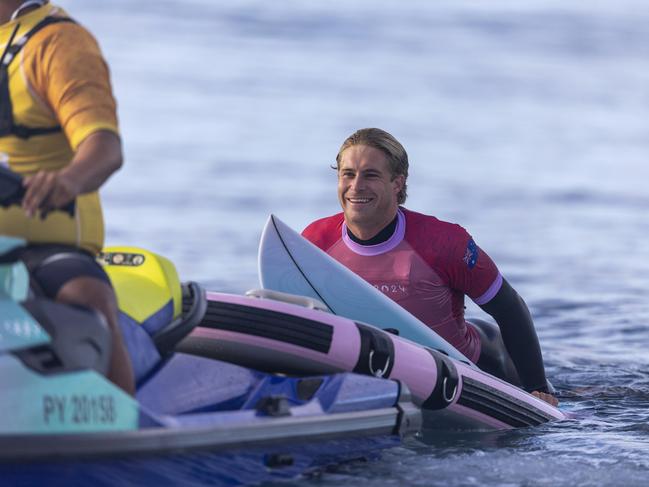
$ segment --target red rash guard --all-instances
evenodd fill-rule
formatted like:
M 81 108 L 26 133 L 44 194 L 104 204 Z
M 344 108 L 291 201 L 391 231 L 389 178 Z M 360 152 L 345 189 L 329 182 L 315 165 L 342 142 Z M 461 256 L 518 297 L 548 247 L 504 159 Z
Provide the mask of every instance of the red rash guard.
M 389 239 L 377 245 L 362 245 L 355 242 L 349 237 L 342 213 L 315 221 L 303 231 L 303 236 L 334 258 L 349 268 L 422 321 L 475 363 L 480 355 L 480 338 L 475 329 L 467 324 L 464 317 L 464 295 L 468 296 L 479 306 L 490 301 L 501 288 L 502 277 L 492 259 L 477 246 L 465 229 L 458 225 L 441 221 L 436 218 L 399 208 L 396 229 Z

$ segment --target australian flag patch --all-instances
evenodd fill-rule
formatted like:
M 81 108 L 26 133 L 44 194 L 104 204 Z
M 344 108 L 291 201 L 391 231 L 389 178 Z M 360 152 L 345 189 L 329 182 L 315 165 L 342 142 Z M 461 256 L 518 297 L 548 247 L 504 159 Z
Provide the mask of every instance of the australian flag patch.
M 476 265 L 478 257 L 479 252 L 478 248 L 473 239 L 469 239 L 465 253 L 463 259 L 469 269 L 472 269 Z

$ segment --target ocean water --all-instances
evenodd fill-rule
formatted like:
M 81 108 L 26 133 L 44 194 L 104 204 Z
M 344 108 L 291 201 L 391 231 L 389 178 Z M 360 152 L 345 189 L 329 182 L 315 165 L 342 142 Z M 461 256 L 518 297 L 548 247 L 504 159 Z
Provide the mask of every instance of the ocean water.
M 210 0 L 110 1 L 64 0 L 59 3 L 96 34 L 111 68 L 125 146 L 126 165 L 103 190 L 108 243 L 145 246 L 174 260 L 183 278 L 200 281 L 209 289 L 240 293 L 257 286 L 256 249 L 263 224 L 271 212 L 299 230 L 316 218 L 338 211 L 335 173 L 329 168 L 343 139 L 359 127 L 377 126 L 389 131 L 403 143 L 411 157 L 408 208 L 462 224 L 495 261 L 532 310 L 549 376 L 559 391 L 562 404 L 576 415 L 569 421 L 497 435 L 467 434 L 431 438 L 385 452 L 381 461 L 340 466 L 316 478 L 301 479 L 290 485 L 509 485 L 646 485 L 649 480 L 649 218 L 649 3 L 641 0 L 591 1 L 561 0 L 408 1 L 216 1 Z M 477 308 L 469 304 L 468 315 L 477 315 Z

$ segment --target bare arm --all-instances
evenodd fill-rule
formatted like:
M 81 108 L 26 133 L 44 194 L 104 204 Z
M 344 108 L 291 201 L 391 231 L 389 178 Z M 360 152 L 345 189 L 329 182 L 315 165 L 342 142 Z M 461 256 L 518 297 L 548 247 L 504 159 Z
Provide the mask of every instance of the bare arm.
M 57 171 L 41 171 L 24 179 L 24 184 L 26 192 L 22 205 L 28 215 L 33 217 L 37 212 L 46 213 L 54 209 L 63 207 L 80 195 L 99 189 L 111 175 L 121 167 L 123 161 L 121 141 L 118 135 L 109 131 L 98 131 L 88 136 L 79 146 L 71 163 Z

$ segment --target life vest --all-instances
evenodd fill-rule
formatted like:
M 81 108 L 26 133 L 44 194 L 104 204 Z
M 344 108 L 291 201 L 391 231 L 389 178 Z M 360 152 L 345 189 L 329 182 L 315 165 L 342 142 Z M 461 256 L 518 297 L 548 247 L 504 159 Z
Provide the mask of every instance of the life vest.
M 25 139 L 35 136 L 61 132 L 60 125 L 45 127 L 30 127 L 16 122 L 14 118 L 13 105 L 9 88 L 9 66 L 29 40 L 35 34 L 44 28 L 55 23 L 68 22 L 75 22 L 67 17 L 54 17 L 48 16 L 39 22 L 30 30 L 26 33 L 15 43 L 11 43 L 11 37 L 0 66 L 0 137 L 12 135 Z
M 54 24 L 76 23 L 60 9 L 47 4 L 19 18 L 14 32 L 15 36 L 0 53 L 5 52 L 0 64 L 0 164 L 8 165 L 10 169 L 25 176 L 34 174 L 40 170 L 59 170 L 67 165 L 75 155 L 70 143 L 54 115 L 34 93 L 23 73 L 24 48 L 32 37 L 45 28 Z M 92 192 L 76 197 L 74 214 L 61 211 L 50 212 L 44 220 L 37 216 L 29 218 L 19 206 L 0 208 L 0 233 L 25 239 L 31 243 L 52 243 L 74 245 L 95 253 L 103 247 L 104 233 L 103 217 L 98 192 Z

